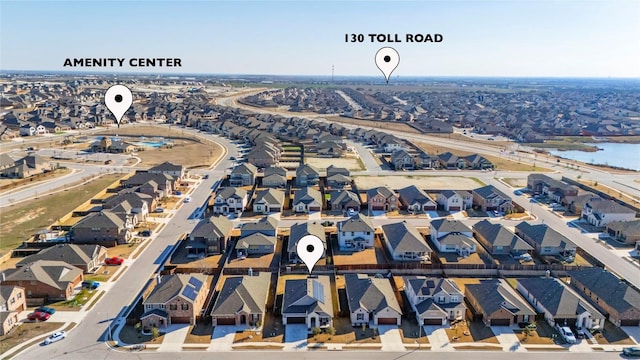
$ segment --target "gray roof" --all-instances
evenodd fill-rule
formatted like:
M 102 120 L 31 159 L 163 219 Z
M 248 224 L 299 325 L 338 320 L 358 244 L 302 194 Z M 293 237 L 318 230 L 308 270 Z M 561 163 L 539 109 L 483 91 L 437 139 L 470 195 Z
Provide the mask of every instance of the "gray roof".
M 255 202 L 264 201 L 270 205 L 277 205 L 282 206 L 284 202 L 285 195 L 282 190 L 272 189 L 262 190 L 258 191 L 256 197 Z
M 265 311 L 268 291 L 271 277 L 271 273 L 263 272 L 257 275 L 251 276 L 235 276 L 227 277 L 215 303 L 211 315 L 214 316 L 231 316 L 241 312 L 245 312 L 249 314 L 263 314 Z
M 462 233 L 466 232 L 470 233 L 473 231 L 469 227 L 460 221 L 456 220 L 450 220 L 441 218 L 431 221 L 431 227 L 438 232 L 455 232 Z
M 104 210 L 97 213 L 92 213 L 86 216 L 73 226 L 73 228 L 112 228 L 123 229 L 126 223 L 116 214 L 108 210 Z
M 264 176 L 266 177 L 272 175 L 278 175 L 285 176 L 285 178 L 287 174 L 287 170 L 285 168 L 274 166 L 270 167 L 268 167 L 264 169 Z
M 369 312 L 376 313 L 388 307 L 402 315 L 402 312 L 394 292 L 388 279 L 371 277 L 365 274 L 345 274 L 345 280 L 346 290 L 350 312 L 362 308 Z
M 632 235 L 639 236 L 640 234 L 640 220 L 634 220 L 630 221 L 619 221 L 608 223 L 606 227 L 614 231 L 620 231 L 628 236 Z
M 471 238 L 465 235 L 458 233 L 448 233 L 437 240 L 442 245 L 455 245 L 459 247 L 471 247 L 475 245 L 475 241 Z
M 308 164 L 303 164 L 305 165 L 299 166 L 296 170 L 296 176 L 307 175 L 307 176 L 311 175 L 316 177 L 319 176 L 319 171 L 314 167 Z
M 207 278 L 207 276 L 203 274 L 194 273 L 192 274 L 175 274 L 162 276 L 161 281 L 151 292 L 143 302 L 147 304 L 164 304 L 177 296 L 182 296 L 186 301 L 194 302 L 190 295 L 196 294 L 200 291 Z
M 159 183 L 163 183 L 170 182 L 172 183 L 176 180 L 170 175 L 162 173 L 157 174 L 146 172 L 139 172 L 131 177 L 123 181 L 123 184 L 127 186 L 137 186 L 142 185 L 152 180 L 159 184 Z
M 409 204 L 419 203 L 421 204 L 425 204 L 433 201 L 429 195 L 425 192 L 414 185 L 409 186 L 399 190 L 398 191 L 400 197 Z
M 542 247 L 546 247 L 575 248 L 576 246 L 574 243 L 564 236 L 545 224 L 540 224 L 532 225 L 526 222 L 522 222 L 516 226 L 516 232 L 520 232 L 527 235 Z
M 75 266 L 81 266 L 86 267 L 94 258 L 98 256 L 102 249 L 106 250 L 105 248 L 99 245 L 89 245 L 67 244 L 57 244 L 57 245 L 44 249 L 37 253 L 26 257 L 17 263 L 15 267 L 21 267 L 39 260 L 53 260 L 62 261 Z
M 178 164 L 174 164 L 167 161 L 163 162 L 163 163 L 153 167 L 148 170 L 151 171 L 181 171 L 185 167 L 182 165 Z
M 404 221 L 399 223 L 387 224 L 381 227 L 386 240 L 390 245 L 394 252 L 404 253 L 405 252 L 424 252 L 431 253 L 432 251 L 420 233 L 410 224 L 409 224 Z
M 228 219 L 224 216 L 213 216 L 201 220 L 196 226 L 190 234 L 190 238 L 196 238 L 200 237 L 204 238 L 208 238 L 212 237 L 221 238 L 227 237 L 233 227 L 233 223 Z
M 290 234 L 287 249 L 289 253 L 296 252 L 297 242 L 304 236 L 309 234 L 314 235 L 320 238 L 324 245 L 325 250 L 326 248 L 326 238 L 324 228 L 320 223 L 316 221 L 309 222 L 297 223 L 290 227 Z
M 328 178 L 329 177 L 336 174 L 341 174 L 344 176 L 350 176 L 350 171 L 346 168 L 338 167 L 334 165 L 330 165 L 326 170 Z
M 589 200 L 585 205 L 585 207 L 590 207 L 594 212 L 608 214 L 635 214 L 635 211 L 612 200 L 608 200 L 599 198 L 595 198 Z
M 479 188 L 473 190 L 474 193 L 485 199 L 492 199 L 498 197 L 502 199 L 511 200 L 511 198 L 507 195 L 496 188 L 492 185 L 488 185 L 483 187 Z
M 237 242 L 236 249 L 247 249 L 253 246 L 275 245 L 276 240 L 275 236 L 268 236 L 258 232 L 257 232 L 241 238 Z
M 104 201 L 104 206 L 109 207 L 114 207 L 121 202 L 126 201 L 134 208 L 140 208 L 144 205 L 142 204 L 146 202 L 149 209 L 154 198 L 150 195 L 138 192 L 132 192 L 130 191 L 113 196 L 109 198 Z
M 82 270 L 63 261 L 39 260 L 17 269 L 5 271 L 5 281 L 21 281 L 25 282 L 30 281 L 37 281 L 57 289 L 66 290 L 69 283 L 75 280 L 77 277 L 82 275 Z
M 4 286 L 0 286 L 0 305 L 4 305 L 11 295 L 14 290 L 14 289 L 18 288 L 23 290 L 24 292 L 24 288 L 19 286 L 11 285 L 2 285 Z
M 350 218 L 345 220 L 338 223 L 338 231 L 351 232 L 374 232 L 374 228 L 370 218 L 360 213 Z
M 257 172 L 257 167 L 254 165 L 250 163 L 242 163 L 242 164 L 236 167 L 231 171 L 231 175 L 234 175 L 238 174 L 243 175 L 251 175 L 255 176 Z
M 493 224 L 485 219 L 473 225 L 473 230 L 487 240 L 487 242 L 493 246 L 507 246 L 514 250 L 533 250 L 533 248 L 527 243 L 508 229 L 499 224 Z
M 331 193 L 331 197 L 330 202 L 333 204 L 338 204 L 347 203 L 352 201 L 360 205 L 360 201 L 357 195 L 353 192 L 346 190 L 341 190 L 339 191 L 332 191 Z
M 465 286 L 465 291 L 471 295 L 486 314 L 491 314 L 502 308 L 514 315 L 526 315 L 535 316 L 536 312 L 515 290 L 502 279 L 493 279 L 489 280 L 482 280 L 477 284 L 469 284 Z
M 572 271 L 569 274 L 572 278 L 587 288 L 587 290 L 594 294 L 602 301 L 619 312 L 623 312 L 634 308 L 640 312 L 640 293 L 625 283 L 613 274 L 601 268 L 595 267 Z
M 378 194 L 382 195 L 383 197 L 388 198 L 393 195 L 395 195 L 395 194 L 392 190 L 387 187 L 381 186 L 382 187 L 378 187 L 371 189 L 367 190 L 367 199 L 368 199 Z
M 275 217 L 271 216 L 263 216 L 259 221 L 255 222 L 251 222 L 243 224 L 241 230 L 242 233 L 256 232 L 267 233 L 271 233 L 276 231 L 278 225 L 278 221 Z
M 296 190 L 293 199 L 293 204 L 294 206 L 300 202 L 308 204 L 315 200 L 317 202 L 321 205 L 323 204 L 321 192 L 312 188 L 306 187 Z
M 559 280 L 554 278 L 522 278 L 517 280 L 535 299 L 539 303 L 545 307 L 554 317 L 570 317 L 576 315 L 583 309 L 589 311 L 594 319 L 604 318 L 604 316 L 600 313 L 584 299 L 572 291 Z
M 247 194 L 247 191 L 243 189 L 239 188 L 231 187 L 227 187 L 220 191 L 216 194 L 216 197 L 220 196 L 224 199 L 228 199 L 232 197 L 244 198 Z
M 405 284 L 405 288 L 409 286 L 417 296 L 423 296 L 428 298 L 415 304 L 418 313 L 424 316 L 431 317 L 446 317 L 449 312 L 444 309 L 457 308 L 465 309 L 465 305 L 462 299 L 464 295 L 457 285 L 452 280 L 438 277 L 412 276 L 404 276 L 403 280 Z M 432 297 L 436 294 L 442 292 L 449 294 L 457 294 L 461 301 L 458 303 L 449 303 L 445 304 L 435 303 Z
M 324 275 L 314 277 L 310 277 L 306 279 L 289 279 L 285 281 L 285 288 L 283 298 L 282 314 L 289 314 L 307 313 L 315 312 L 322 313 L 332 317 L 333 315 L 333 308 L 332 295 L 329 276 Z

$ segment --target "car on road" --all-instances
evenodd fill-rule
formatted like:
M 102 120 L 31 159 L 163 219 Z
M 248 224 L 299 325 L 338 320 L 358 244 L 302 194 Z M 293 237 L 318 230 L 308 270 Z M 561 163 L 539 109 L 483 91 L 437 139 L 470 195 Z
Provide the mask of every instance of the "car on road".
M 495 138 L 491 137 L 489 137 L 488 140 L 491 141 L 495 140 Z
M 209 175 L 207 174 L 206 173 L 203 177 L 203 179 L 209 179 Z
M 51 316 L 51 315 L 45 312 L 36 311 L 34 312 L 29 314 L 27 317 L 28 320 L 37 321 L 44 321 L 48 320 Z
M 143 230 L 138 233 L 138 235 L 143 237 L 147 237 L 151 236 L 152 232 L 151 230 Z
M 112 258 L 108 258 L 104 261 L 106 265 L 121 265 L 124 261 L 124 259 L 120 257 L 110 257 Z
M 232 156 L 228 159 L 231 160 L 236 160 L 236 157 L 234 156 Z
M 523 194 L 522 191 L 518 190 L 516 190 L 513 192 L 515 193 L 513 194 L 518 196 Z
M 153 211 L 156 213 L 163 213 L 164 211 L 164 209 L 160 207 L 157 208 Z
M 559 327 L 561 326 L 556 325 L 556 329 L 561 336 L 567 343 L 571 344 L 575 344 L 577 341 L 575 336 L 569 327 L 565 326 Z
M 635 346 L 631 347 L 627 347 L 623 348 L 622 353 L 623 356 L 628 357 L 640 357 L 640 346 Z
M 53 315 L 56 311 L 55 309 L 48 307 L 46 307 L 42 306 L 44 307 L 39 307 L 34 310 L 36 312 L 44 312 L 50 314 L 48 315 Z
M 183 201 L 184 203 L 188 203 L 192 200 L 191 199 L 190 197 L 186 197 Z
M 51 343 L 56 342 L 65 338 L 66 338 L 66 332 L 64 331 L 59 331 L 54 333 L 45 339 L 44 344 L 47 345 Z
M 98 288 L 100 285 L 100 283 L 96 281 L 86 280 L 82 282 L 82 287 L 85 288 L 94 290 Z

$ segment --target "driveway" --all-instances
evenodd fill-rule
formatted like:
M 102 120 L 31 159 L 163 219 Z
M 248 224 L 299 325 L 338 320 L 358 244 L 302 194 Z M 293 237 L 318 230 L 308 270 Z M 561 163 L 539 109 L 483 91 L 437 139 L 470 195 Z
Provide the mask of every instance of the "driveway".
M 189 324 L 173 324 L 168 327 L 166 332 L 162 343 L 156 351 L 176 352 L 182 350 L 182 346 L 190 328 Z
M 406 350 L 402 342 L 398 326 L 390 325 L 378 325 L 378 331 L 382 346 L 381 351 L 404 351 Z
M 624 331 L 628 335 L 637 343 L 640 343 L 640 327 L 636 326 L 625 326 L 621 327 Z
M 491 329 L 496 336 L 504 351 L 508 351 L 512 352 L 517 351 L 527 351 L 521 344 L 519 340 L 513 331 L 512 327 L 504 326 L 492 326 Z
M 423 329 L 428 338 L 431 345 L 431 349 L 435 351 L 454 351 L 454 348 L 452 347 L 444 327 L 440 326 L 432 326 L 428 325 L 423 327 Z
M 227 325 L 220 326 L 216 326 L 214 329 L 210 345 L 206 351 L 231 351 L 232 349 L 233 342 L 236 331 L 241 331 L 246 329 L 246 325 L 241 326 Z
M 283 350 L 287 351 L 296 350 L 307 350 L 307 329 L 306 325 L 301 324 L 297 325 L 285 325 L 285 331 L 284 346 Z

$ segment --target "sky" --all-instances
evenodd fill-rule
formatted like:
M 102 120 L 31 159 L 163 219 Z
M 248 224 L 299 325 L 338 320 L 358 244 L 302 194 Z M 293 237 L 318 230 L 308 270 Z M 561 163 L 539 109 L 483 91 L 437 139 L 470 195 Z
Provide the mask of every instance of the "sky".
M 391 76 L 586 77 L 640 77 L 640 0 L 574 1 L 392 1 L 48 1 L 44 2 L 0 0 L 0 70 L 62 70 L 117 72 L 297 75 L 331 75 L 333 65 L 336 76 L 372 76 L 381 75 L 374 62 L 375 52 L 383 46 L 392 46 L 400 54 L 400 64 Z M 104 58 L 181 58 L 182 68 L 63 68 L 66 58 Z M 443 34 L 442 43 L 371 43 L 368 36 L 372 34 L 398 34 L 403 40 L 406 34 Z M 345 43 L 345 34 L 364 34 L 365 43 Z

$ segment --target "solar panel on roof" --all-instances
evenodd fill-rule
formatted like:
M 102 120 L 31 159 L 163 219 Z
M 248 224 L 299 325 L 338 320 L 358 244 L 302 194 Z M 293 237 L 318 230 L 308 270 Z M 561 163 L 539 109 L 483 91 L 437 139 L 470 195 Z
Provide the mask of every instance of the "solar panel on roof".
M 183 289 L 182 295 L 193 301 L 195 301 L 195 299 L 197 295 L 197 291 L 194 287 L 187 285 L 184 290 Z
M 202 281 L 199 280 L 194 277 L 190 277 L 189 281 L 187 282 L 192 285 L 193 285 L 196 291 L 199 291 L 202 285 Z
M 313 297 L 317 300 L 322 302 L 323 303 L 325 302 L 324 293 L 324 289 L 322 285 L 322 284 L 315 280 L 312 281 L 313 286 L 312 291 Z
M 435 284 L 433 280 L 428 280 L 427 282 L 427 286 L 430 288 L 434 288 L 435 286 Z

